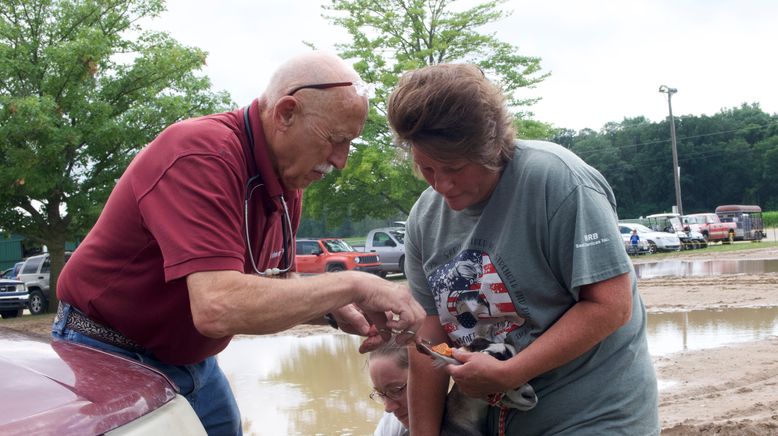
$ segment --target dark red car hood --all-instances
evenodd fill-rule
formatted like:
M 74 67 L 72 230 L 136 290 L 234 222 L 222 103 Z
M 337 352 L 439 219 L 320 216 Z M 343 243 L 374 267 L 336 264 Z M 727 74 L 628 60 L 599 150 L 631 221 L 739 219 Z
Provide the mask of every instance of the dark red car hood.
M 49 342 L 0 328 L 0 435 L 52 434 L 101 434 L 144 415 L 176 397 L 176 388 L 165 376 L 151 368 L 131 360 L 85 346 L 63 341 Z

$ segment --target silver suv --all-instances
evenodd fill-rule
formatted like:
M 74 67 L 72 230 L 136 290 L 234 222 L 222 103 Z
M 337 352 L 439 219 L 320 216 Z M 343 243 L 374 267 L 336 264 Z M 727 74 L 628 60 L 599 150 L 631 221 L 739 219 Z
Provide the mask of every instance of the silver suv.
M 32 256 L 26 259 L 19 272 L 17 279 L 26 284 L 29 295 L 29 309 L 31 314 L 35 315 L 47 312 L 49 303 L 52 298 L 52 291 L 49 284 L 50 278 L 50 257 L 48 252 L 43 254 Z M 65 262 L 69 259 L 71 252 L 65 252 Z
M 29 294 L 23 282 L 14 280 L 4 279 L 0 279 L 0 316 L 3 318 L 13 318 L 22 315 L 24 309 L 28 307 L 29 298 Z

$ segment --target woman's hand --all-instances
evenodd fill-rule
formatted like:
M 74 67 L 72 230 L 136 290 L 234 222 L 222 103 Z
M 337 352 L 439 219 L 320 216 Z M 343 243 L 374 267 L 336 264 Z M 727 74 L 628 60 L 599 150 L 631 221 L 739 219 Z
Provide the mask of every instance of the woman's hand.
M 512 386 L 505 381 L 510 377 L 505 377 L 504 373 L 507 369 L 506 361 L 501 361 L 486 353 L 480 352 L 470 352 L 457 348 L 454 351 L 454 358 L 462 362 L 462 365 L 446 365 L 445 370 L 457 384 L 462 392 L 468 396 L 485 399 L 488 395 L 507 391 L 515 388 L 523 383 Z

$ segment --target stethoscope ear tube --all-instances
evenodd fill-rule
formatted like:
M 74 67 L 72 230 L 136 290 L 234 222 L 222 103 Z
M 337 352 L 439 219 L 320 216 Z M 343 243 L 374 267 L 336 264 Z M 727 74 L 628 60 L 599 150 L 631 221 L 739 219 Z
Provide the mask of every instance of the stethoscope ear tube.
M 243 111 L 244 119 L 244 125 L 248 140 L 248 147 L 247 147 L 249 155 L 248 154 L 247 159 L 250 158 L 250 161 L 248 163 L 249 168 L 255 165 L 254 142 L 253 130 L 252 130 L 249 119 L 249 107 L 251 106 L 246 106 Z M 257 169 L 257 174 L 253 177 L 259 177 L 258 171 Z
M 249 202 L 254 190 L 265 185 L 257 169 L 255 174 L 247 180 L 245 187 L 244 208 L 244 221 L 246 244 L 249 256 L 254 272 L 259 275 L 268 277 L 282 274 L 287 272 L 291 269 L 293 256 L 290 251 L 292 244 L 289 243 L 292 233 L 291 222 L 286 202 L 283 194 L 279 195 L 283 211 L 282 220 L 283 259 L 284 265 L 284 269 L 274 268 L 268 268 L 264 271 L 260 271 L 255 261 L 253 252 L 250 241 L 251 241 L 249 229 Z M 249 105 L 243 110 L 245 130 L 248 140 L 248 167 L 251 168 L 255 165 L 254 144 L 253 132 L 249 120 Z

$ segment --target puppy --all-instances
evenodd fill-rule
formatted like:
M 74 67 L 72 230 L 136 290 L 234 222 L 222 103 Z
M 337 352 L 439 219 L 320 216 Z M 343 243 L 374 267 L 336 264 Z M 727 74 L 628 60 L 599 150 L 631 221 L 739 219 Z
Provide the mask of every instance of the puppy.
M 444 416 L 441 428 L 441 436 L 482 435 L 486 426 L 487 415 L 490 404 L 482 399 L 470 397 L 462 393 L 455 383 L 447 396 Z M 534 408 L 538 400 L 533 388 L 528 383 L 516 389 L 504 393 L 496 405 L 524 411 Z M 506 360 L 515 355 L 515 348 L 509 344 L 492 342 L 482 338 L 477 338 L 465 348 L 472 352 L 485 352 L 500 360 Z

